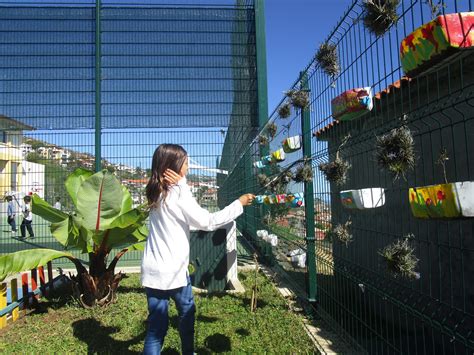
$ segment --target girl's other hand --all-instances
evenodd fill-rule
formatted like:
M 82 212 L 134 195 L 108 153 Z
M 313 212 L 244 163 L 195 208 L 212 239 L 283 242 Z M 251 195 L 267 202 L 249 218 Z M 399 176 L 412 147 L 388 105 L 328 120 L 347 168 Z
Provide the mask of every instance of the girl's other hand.
M 251 194 L 250 192 L 239 197 L 239 201 L 241 202 L 242 206 L 246 206 L 251 205 L 254 199 L 255 199 L 255 195 Z
M 167 169 L 164 173 L 164 181 L 169 185 L 176 185 L 182 177 L 183 176 L 181 176 L 172 170 L 171 169 Z

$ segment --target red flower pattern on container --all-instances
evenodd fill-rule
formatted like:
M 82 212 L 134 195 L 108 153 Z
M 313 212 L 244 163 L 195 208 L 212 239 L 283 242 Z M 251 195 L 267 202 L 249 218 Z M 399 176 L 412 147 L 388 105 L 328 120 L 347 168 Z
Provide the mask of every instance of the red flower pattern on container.
M 440 200 L 441 201 L 446 199 L 446 195 L 442 190 L 438 190 L 437 195 L 438 200 Z
M 414 193 L 412 193 L 411 196 L 412 201 L 415 201 L 416 198 L 416 194 Z
M 427 198 L 426 201 L 426 205 L 429 206 L 433 204 L 433 200 L 432 202 L 431 198 Z

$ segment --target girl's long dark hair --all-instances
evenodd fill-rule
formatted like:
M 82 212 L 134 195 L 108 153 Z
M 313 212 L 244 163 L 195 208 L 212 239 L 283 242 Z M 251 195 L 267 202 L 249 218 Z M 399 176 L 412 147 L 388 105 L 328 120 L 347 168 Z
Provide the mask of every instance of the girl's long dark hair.
M 164 180 L 164 173 L 168 168 L 179 174 L 183 165 L 187 158 L 187 153 L 180 145 L 172 144 L 160 144 L 153 154 L 151 172 L 151 176 L 146 187 L 146 194 L 148 202 L 150 206 L 156 206 L 157 203 L 161 201 L 165 201 L 169 190 L 169 187 Z

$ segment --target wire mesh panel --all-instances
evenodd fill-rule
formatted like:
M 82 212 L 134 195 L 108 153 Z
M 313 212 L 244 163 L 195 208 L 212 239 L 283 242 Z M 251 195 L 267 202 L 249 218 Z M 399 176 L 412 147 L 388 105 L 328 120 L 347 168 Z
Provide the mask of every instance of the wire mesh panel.
M 472 298 L 473 219 L 468 207 L 461 208 L 465 195 L 472 202 L 473 191 L 464 193 L 462 189 L 472 185 L 474 162 L 470 141 L 474 136 L 472 49 L 459 50 L 458 46 L 471 46 L 473 1 L 427 1 L 405 0 L 385 5 L 387 21 L 380 21 L 366 2 L 354 1 L 342 18 L 291 89 L 300 90 L 309 82 L 311 129 L 293 126 L 303 137 L 311 135 L 314 199 L 314 216 L 306 214 L 305 229 L 283 231 L 280 226 L 291 222 L 291 212 L 274 219 L 279 214 L 270 210 L 270 219 L 264 218 L 271 205 L 259 215 L 255 213 L 257 230 L 263 221 L 272 221 L 266 228 L 278 235 L 278 245 L 271 247 L 267 241 L 260 248 L 283 268 L 292 259 L 284 254 L 290 249 L 290 236 L 298 236 L 299 247 L 308 254 L 313 237 L 308 232 L 308 221 L 314 218 L 315 230 L 316 277 L 312 278 L 308 261 L 299 278 L 291 268 L 286 267 L 288 278 L 301 286 L 306 278 L 307 286 L 316 285 L 317 312 L 326 315 L 369 353 L 471 353 L 474 348 L 474 312 Z M 278 138 L 270 142 L 269 150 L 261 149 L 256 142 L 242 157 L 238 166 L 247 167 L 247 175 L 238 172 L 227 181 L 241 190 L 250 185 L 258 191 L 257 175 L 263 172 L 269 178 L 272 171 L 252 168 L 253 162 L 262 160 L 282 143 Z M 284 98 L 270 118 L 277 132 L 284 132 L 293 115 L 285 119 L 288 98 Z M 298 157 L 288 154 L 284 162 L 273 161 L 280 171 L 277 176 Z M 459 37 L 459 43 L 450 49 L 447 43 Z M 259 246 L 258 232 L 248 236 Z M 296 122 L 301 122 L 300 111 L 296 111 Z M 290 192 L 298 186 L 289 184 Z M 419 68 L 412 64 L 420 61 Z
M 16 226 L 22 222 L 20 211 L 23 196 L 35 192 L 52 205 L 59 200 L 63 211 L 72 212 L 73 206 L 64 186 L 67 176 L 78 167 L 94 170 L 98 167 L 113 172 L 130 191 L 135 205 L 145 202 L 144 187 L 150 175 L 151 157 L 156 147 L 162 143 L 181 144 L 190 156 L 188 183 L 199 202 L 210 210 L 217 210 L 218 180 L 226 177 L 236 158 L 255 133 L 257 108 L 255 30 L 254 1 L 181 1 L 175 4 L 159 1 L 81 1 L 0 1 L 0 119 L 3 137 L 1 196 L 12 195 L 16 204 Z M 50 235 L 49 224 L 35 215 L 33 222 L 34 239 L 19 240 L 19 231 L 13 234 L 7 222 L 7 202 L 1 204 L 3 238 L 0 242 L 0 254 L 33 247 L 64 248 Z M 130 252 L 121 259 L 122 264 L 137 265 L 141 257 L 139 252 Z M 58 260 L 57 265 L 70 265 Z

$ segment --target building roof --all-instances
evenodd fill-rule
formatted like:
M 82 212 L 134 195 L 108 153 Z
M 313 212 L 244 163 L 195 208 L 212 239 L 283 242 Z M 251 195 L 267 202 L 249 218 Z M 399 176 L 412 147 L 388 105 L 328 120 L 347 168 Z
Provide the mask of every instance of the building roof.
M 25 124 L 21 122 L 0 114 L 0 129 L 1 131 L 12 130 L 34 130 L 37 129 L 33 127 Z

